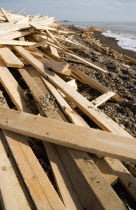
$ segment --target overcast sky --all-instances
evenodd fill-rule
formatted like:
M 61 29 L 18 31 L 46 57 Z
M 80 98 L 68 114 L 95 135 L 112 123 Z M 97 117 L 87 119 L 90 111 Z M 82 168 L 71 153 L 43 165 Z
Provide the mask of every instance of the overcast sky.
M 31 14 L 35 14 L 47 15 L 55 17 L 55 19 L 60 20 L 66 20 L 77 21 L 89 21 L 87 22 L 96 21 L 120 21 L 125 22 L 127 21 L 136 22 L 136 0 L 0 0 L 0 7 L 7 9 L 5 10 L 10 10 L 13 12 L 15 12 L 25 7 L 27 9 L 25 13 Z

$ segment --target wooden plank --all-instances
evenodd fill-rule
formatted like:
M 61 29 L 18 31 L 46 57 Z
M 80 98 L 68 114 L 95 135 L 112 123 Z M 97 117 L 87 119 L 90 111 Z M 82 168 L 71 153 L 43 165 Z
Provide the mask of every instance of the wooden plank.
M 119 180 L 126 189 L 128 191 L 135 201 L 136 201 L 136 180 L 130 173 L 126 168 L 121 162 L 117 160 L 113 160 L 112 158 L 108 158 L 106 157 L 104 158 L 113 171 L 118 175 L 119 179 Z
M 75 79 L 73 79 L 69 81 L 66 83 L 70 85 L 76 90 L 78 89 L 78 87 Z
M 3 209 L 9 210 L 12 209 L 17 210 L 21 208 L 22 209 L 30 210 L 31 209 L 24 193 L 26 193 L 25 189 L 22 189 L 16 173 L 17 173 L 15 166 L 13 168 L 13 158 L 10 157 L 10 155 L 8 156 L 4 147 L 3 143 L 5 140 L 2 135 L 2 131 L 0 130 L 0 170 L 0 188 L 2 196 L 3 202 Z
M 59 43 L 51 32 L 47 29 L 46 30 L 47 35 L 53 40 L 54 44 L 55 42 L 59 47 L 60 44 Z
M 99 82 L 85 74 L 77 69 L 73 68 L 75 67 L 70 66 L 70 68 L 73 74 L 74 74 L 80 78 L 85 84 L 87 84 L 93 88 L 97 90 L 101 93 L 105 93 L 109 91 L 110 91 L 110 90 Z M 118 94 L 116 93 L 113 97 L 112 95 L 112 99 L 113 99 L 118 102 L 121 102 L 122 100 Z
M 77 47 L 79 47 L 79 49 L 89 50 L 87 49 L 88 48 L 83 45 L 79 43 L 77 43 L 74 41 L 72 41 L 67 38 L 66 39 L 63 37 L 58 36 L 54 35 L 55 38 L 64 42 L 70 43 L 71 44 Z M 42 35 L 41 36 L 42 38 Z
M 10 148 L 17 164 L 25 182 L 30 194 L 32 197 L 33 201 L 38 209 L 44 209 L 45 206 L 48 209 L 52 209 L 45 195 L 41 186 L 41 184 L 37 178 L 38 176 L 37 177 L 38 172 L 34 172 L 34 168 L 32 168 L 30 167 L 34 165 L 33 164 L 28 162 L 28 158 L 25 157 L 26 153 L 27 155 L 29 154 L 28 151 L 29 149 L 26 151 L 24 156 L 24 151 L 27 147 L 29 148 L 29 146 L 26 139 L 22 136 L 5 130 L 3 132 Z M 20 143 L 21 141 L 22 145 L 20 147 Z M 31 154 L 31 150 L 30 148 L 30 152 Z M 33 161 L 32 157 L 31 160 L 32 161 Z M 35 161 L 37 160 L 35 157 Z M 29 155 L 28 157 L 30 157 Z
M 19 14 L 23 11 L 27 9 L 25 8 L 24 8 L 20 10 L 16 13 L 18 15 Z
M 128 59 L 128 62 L 136 64 L 136 59 L 130 57 L 126 55 L 124 55 L 124 58 Z
M 40 79 L 40 74 L 31 66 L 27 67 L 25 67 L 25 68 L 29 74 L 33 79 L 35 82 L 45 95 L 48 94 L 49 94 L 49 92 L 45 86 L 45 85 L 41 78 Z
M 10 83 L 14 84 L 13 85 L 12 87 L 11 85 L 11 89 L 16 89 L 16 91 L 18 90 L 21 96 L 20 95 L 20 100 L 23 101 L 22 96 L 24 95 L 24 91 L 23 90 L 19 85 L 17 81 L 15 79 L 10 72 L 6 66 L 5 68 L 5 66 L 2 62 L 1 60 L 0 63 L 0 72 L 4 72 L 6 73 L 5 75 L 7 76 L 3 76 L 3 84 L 1 79 L 0 81 L 6 90 L 8 90 L 8 88 L 9 90 L 9 92 L 7 91 L 7 92 L 12 99 L 12 92 L 9 88 L 7 87 L 6 89 L 6 85 L 8 86 L 9 83 L 7 82 L 6 84 L 7 77 L 9 82 L 10 79 Z M 26 112 L 30 112 L 31 114 L 31 111 L 26 103 L 25 104 L 23 108 Z M 16 100 L 19 100 L 19 96 L 18 95 L 17 96 L 15 91 L 16 98 Z
M 25 41 L 25 40 L 24 36 L 20 37 L 19 38 L 20 41 Z
M 25 66 L 24 65 L 15 55 L 9 48 L 5 46 L 6 47 L 1 47 L 0 50 L 0 58 L 4 63 L 7 67 L 21 68 Z
M 49 68 L 50 68 L 56 72 L 70 76 L 71 72 L 71 70 L 69 68 L 69 64 L 65 62 L 60 62 L 49 60 L 44 58 L 43 60 L 45 65 Z
M 44 65 L 37 59 L 33 56 L 26 50 L 22 47 L 20 46 L 12 46 L 14 50 L 15 50 L 27 61 L 32 65 L 33 63 L 35 69 L 38 63 L 39 68 L 42 70 L 44 70 Z
M 37 23 L 39 22 L 32 22 L 29 24 L 38 30 L 44 30 L 48 29 L 50 31 L 54 31 L 60 34 L 66 34 L 64 35 L 73 34 L 77 34 L 75 32 L 71 31 L 58 30 L 58 29 L 51 27 L 47 26 L 43 26 L 39 24 Z
M 15 31 L 19 30 L 28 29 L 32 27 L 28 24 L 18 24 L 16 25 L 12 23 L 1 23 L 0 26 L 0 34 L 2 35 L 6 33 Z
M 2 15 L 0 13 L 0 21 L 2 22 L 6 21 L 6 18 Z
M 9 71 L 0 60 L 0 81 L 6 90 L 8 94 L 9 94 L 11 98 L 13 103 L 14 103 L 18 110 L 25 110 L 29 112 L 30 112 L 30 110 L 26 104 L 25 104 L 23 99 L 20 95 L 17 90 L 20 89 L 21 93 L 22 92 L 21 88 L 17 85 L 19 84 L 15 82 L 14 79 L 13 80 Z M 16 84 L 16 88 L 14 87 Z
M 20 134 L 37 138 L 41 140 L 46 141 L 75 149 L 92 153 L 97 154 L 103 156 L 107 156 L 129 162 L 136 163 L 136 143 L 133 138 L 122 136 L 116 134 L 112 134 L 108 132 L 96 130 L 89 128 L 87 128 L 66 123 L 55 120 L 48 119 L 30 114 L 13 110 L 6 109 L 1 107 L 0 112 L 1 119 L 0 120 L 0 128 L 4 129 L 19 133 Z
M 28 50 L 32 50 L 40 46 L 45 46 L 43 45 L 47 44 L 47 40 L 46 40 L 39 42 L 29 47 Z
M 104 205 L 102 206 L 106 208 L 104 209 L 121 209 L 119 208 L 123 209 L 125 208 L 122 202 L 119 198 L 117 194 L 115 193 L 111 187 L 109 188 L 108 182 L 107 184 L 105 180 L 103 180 L 103 176 L 101 176 L 101 174 L 97 167 L 94 163 L 91 157 L 88 157 L 88 155 L 86 152 L 86 157 L 84 154 L 84 159 L 80 158 L 81 156 L 81 155 L 80 151 L 73 152 L 76 150 L 74 150 L 71 155 L 76 161 L 80 167 L 84 170 L 84 175 L 87 181 L 90 178 L 90 173 L 93 173 L 92 174 L 90 184 L 92 189 L 99 197 L 100 198 L 104 198 L 98 201 Z M 69 152 L 71 153 L 71 149 Z M 108 200 L 110 198 L 108 197 L 112 198 L 109 200 Z M 101 190 L 102 189 L 104 190 Z
M 0 38 L 0 39 L 4 40 L 2 39 L 10 40 L 18 38 L 32 33 L 32 31 L 30 30 L 25 32 L 19 31 L 18 31 L 7 33 L 1 35 Z
M 66 209 L 72 209 L 74 210 L 79 209 L 79 210 L 83 209 L 80 202 L 78 197 L 77 196 L 75 191 L 74 190 L 70 180 L 67 174 L 59 156 L 54 145 L 46 142 L 47 143 L 44 143 L 45 148 L 47 152 L 51 165 L 54 175 L 56 182 L 58 186 L 58 189 L 60 193 L 64 203 L 66 207 Z
M 16 25 L 13 23 L 11 23 L 7 22 L 9 23 L 5 22 L 3 23 L 1 23 L 0 26 L 0 30 L 5 30 L 3 29 L 7 30 L 8 28 L 11 29 L 12 28 L 13 30 L 13 28 L 17 30 L 25 29 L 25 28 L 29 26 L 30 28 L 29 24 L 24 24 Z M 20 29 L 20 27 L 21 27 L 21 28 Z M 5 33 L 5 32 L 4 31 L 4 33 Z
M 76 175 L 76 179 L 74 179 L 73 186 L 75 187 L 81 183 L 82 179 L 85 177 L 86 181 L 85 185 L 84 185 L 78 189 L 79 196 L 83 198 L 84 200 L 82 201 L 86 204 L 85 207 L 87 209 L 117 209 L 119 208 L 124 209 L 123 205 L 121 205 L 120 200 L 117 195 L 105 180 L 102 176 L 100 172 L 92 160 L 87 154 L 87 153 L 82 156 L 85 158 L 81 158 L 82 154 L 82 152 L 74 150 L 70 150 L 69 152 L 73 153 L 71 154 L 67 154 L 64 150 L 60 150 L 59 154 L 62 160 L 62 162 L 65 161 L 67 165 L 67 172 L 71 178 L 72 180 Z M 89 207 L 87 204 L 87 199 L 89 195 L 89 197 L 91 205 Z M 83 170 L 83 172 L 79 179 L 79 172 L 78 170 Z M 73 164 L 78 164 L 79 168 L 77 169 L 73 166 Z M 73 161 L 71 165 L 71 159 L 73 158 L 75 159 L 75 163 Z M 91 188 L 92 192 L 91 194 L 90 192 L 90 188 L 88 188 L 88 183 Z M 96 195 L 98 199 L 96 204 L 95 199 Z M 107 203 L 105 198 L 110 198 Z M 84 196 L 84 191 L 88 196 Z M 107 195 L 109 194 L 110 196 Z
M 95 109 L 96 108 L 100 106 L 108 100 L 113 96 L 117 93 L 115 93 L 111 91 L 107 91 L 109 92 L 105 93 L 99 97 L 95 99 L 92 101 L 91 102 Z
M 29 51 L 30 53 L 31 54 L 35 57 L 39 59 L 43 58 L 43 55 L 41 53 L 37 52 Z
M 17 24 L 24 24 L 29 22 L 29 17 L 27 16 L 22 19 L 14 23 Z
M 93 156 L 91 156 L 96 165 L 99 169 L 106 180 L 108 180 L 108 184 L 109 182 L 111 186 L 112 186 L 117 183 L 118 179 L 118 177 L 116 173 L 110 166 L 111 165 L 110 162 L 108 163 L 104 160 L 106 159 L 96 157 L 94 154 Z M 108 156 L 107 159 L 109 159 Z
M 51 53 L 58 57 L 59 59 L 59 55 L 57 49 L 51 46 L 50 47 Z
M 18 166 L 26 184 L 31 195 L 32 196 L 37 207 L 37 209 L 42 209 L 46 206 L 47 209 L 53 208 L 54 209 L 65 209 L 65 208 L 62 202 L 54 189 L 47 176 L 43 170 L 34 154 L 29 145 L 27 142 L 28 139 L 20 135 L 15 134 L 4 130 L 4 134 L 8 142 L 8 144 L 13 154 Z M 21 95 L 23 95 L 23 93 L 20 87 L 16 81 L 10 73 L 7 68 L 3 69 L 2 67 L 1 72 L 4 71 L 12 84 L 12 89 L 14 89 L 14 92 L 10 91 L 9 94 L 13 98 L 19 110 L 23 109 L 25 111 L 29 112 L 29 110 Z M 9 86 L 9 82 L 8 82 L 4 75 L 3 79 L 5 86 Z M 16 95 L 17 89 L 21 94 L 20 96 Z M 22 106 L 21 103 L 25 104 L 25 106 Z M 9 87 L 7 88 L 10 89 Z M 5 81 L 4 80 L 5 77 Z
M 40 47 L 39 50 L 39 52 L 41 52 L 45 58 L 56 61 L 61 62 L 65 61 L 63 60 L 62 60 L 58 57 L 53 54 L 44 48 L 44 49 Z
M 31 46 L 37 43 L 33 42 L 23 41 L 13 40 L 9 40 L 1 39 L 0 42 L 1 45 L 10 45 L 23 46 Z
M 52 46 L 50 46 L 50 50 L 52 54 L 59 58 L 58 50 Z M 50 38 L 47 39 L 51 41 L 49 42 L 53 42 L 54 41 Z
M 30 65 L 24 58 L 20 57 L 19 58 L 24 65 L 26 66 Z
M 70 61 L 74 63 L 77 63 L 82 64 L 84 62 L 80 61 L 79 61 L 75 59 L 67 57 L 62 56 L 61 59 L 68 61 Z
M 72 73 L 71 72 L 71 76 L 78 81 L 79 81 L 84 84 L 84 82 L 75 75 Z
M 47 29 L 46 28 L 46 32 L 49 37 L 48 36 L 48 40 L 52 43 L 54 43 L 58 45 L 59 47 L 60 45 L 60 44 L 56 39 L 52 33 Z M 50 48 L 51 53 L 58 57 L 59 58 L 58 50 L 54 47 L 53 46 L 49 46 Z M 46 39 L 45 37 L 44 39 Z M 41 37 L 40 36 L 40 38 L 41 38 Z
M 91 193 L 89 188 L 88 190 L 88 186 L 87 186 L 88 192 L 92 197 L 93 192 L 97 197 L 98 199 L 95 203 L 96 198 L 93 196 L 92 200 L 90 200 L 88 204 L 88 198 L 85 199 L 85 206 L 83 202 L 83 204 L 84 208 L 88 208 L 91 207 L 90 204 L 94 203 L 93 204 L 94 208 L 98 205 L 99 206 L 100 204 L 95 204 L 99 202 L 97 201 L 100 200 L 101 201 L 101 205 L 102 207 L 103 205 L 106 209 L 111 208 L 105 204 L 105 197 L 103 192 L 102 191 L 104 190 L 101 190 L 101 195 L 97 186 L 91 184 L 90 179 L 93 179 L 93 177 L 89 175 L 93 173 L 94 173 L 95 178 L 97 177 L 97 182 L 100 183 L 102 189 L 105 189 L 106 187 L 107 193 L 105 190 L 105 193 L 109 196 L 110 193 L 111 195 L 111 199 L 110 204 L 113 208 L 112 200 L 116 199 L 116 202 L 117 206 L 121 204 L 118 204 L 118 198 L 114 195 L 114 191 L 112 190 L 111 189 L 107 183 L 103 180 L 102 176 L 98 170 L 98 169 L 94 171 L 94 168 L 97 168 L 92 166 L 94 164 L 92 160 L 91 163 L 89 166 L 91 173 L 90 172 L 88 169 L 84 170 L 85 167 L 86 163 L 84 161 L 84 169 L 83 167 L 81 163 L 76 159 L 72 157 L 72 155 L 80 155 L 80 159 L 82 159 L 82 158 L 86 160 L 89 159 L 90 161 L 90 157 L 85 153 L 69 149 L 68 150 L 58 146 L 54 148 L 56 148 L 60 156 L 61 153 L 69 154 L 67 153 L 69 152 L 71 156 L 72 158 L 69 162 L 68 158 L 66 161 L 63 161 L 64 166 L 65 166 L 67 161 L 72 165 L 70 166 L 74 165 L 70 162 L 74 160 L 79 167 L 81 172 L 84 174 L 84 172 L 85 170 L 85 177 L 86 177 L 90 187 L 91 187 L 92 192 Z M 28 74 L 24 69 L 21 70 L 19 70 L 30 89 L 37 101 L 38 103 L 39 93 L 40 95 L 40 90 L 38 87 L 36 92 L 35 90 L 35 86 L 31 84 L 34 83 L 30 80 L 32 80 Z M 81 197 L 82 195 L 82 200 L 83 200 L 86 194 L 85 192 L 81 193 L 80 188 L 78 188 L 78 193 Z M 48 117 L 53 118 L 54 118 L 49 112 L 44 109 L 42 109 L 43 111 Z M 47 152 L 48 153 L 49 151 L 49 157 L 52 156 L 53 151 L 51 146 L 48 144 L 46 144 L 50 146 L 50 151 L 48 147 Z M 80 185 L 80 186 L 84 186 L 88 185 L 86 182 L 86 185 L 82 179 L 80 180 L 79 179 Z M 41 109 L 43 107 L 40 101 L 38 104 L 38 108 L 40 105 Z M 56 162 L 55 159 L 56 161 L 55 153 L 54 156 L 54 161 L 52 162 Z M 55 171 L 53 172 L 56 174 L 56 178 L 58 178 L 58 173 L 55 173 Z M 77 176 L 81 177 L 82 175 L 78 173 Z M 72 184 L 73 182 L 74 177 L 72 175 Z M 73 166 L 73 170 L 75 170 L 77 171 L 74 166 Z M 68 197 L 66 197 L 67 200 L 66 205 L 68 201 Z M 81 185 L 81 180 L 84 184 Z M 69 174 L 71 172 L 70 168 L 69 170 Z M 95 174 L 96 172 L 97 174 L 96 176 Z M 63 158 L 62 156 L 61 161 Z M 77 186 L 78 185 L 74 186 L 77 187 Z M 96 183 L 96 178 L 95 181 Z M 38 95 L 37 93 L 38 91 Z
M 2 8 L 0 8 L 1 11 L 8 22 L 12 22 L 11 21 L 7 14 L 6 15 L 6 11 Z

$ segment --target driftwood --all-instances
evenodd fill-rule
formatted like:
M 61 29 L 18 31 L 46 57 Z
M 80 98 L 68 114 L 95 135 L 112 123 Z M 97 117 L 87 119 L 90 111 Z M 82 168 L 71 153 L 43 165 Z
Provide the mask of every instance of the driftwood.
M 0 128 L 15 132 L 27 136 L 29 136 L 53 143 L 61 145 L 88 152 L 96 153 L 96 154 L 104 156 L 106 155 L 126 161 L 136 163 L 136 146 L 135 139 L 121 136 L 102 131 L 98 131 L 90 128 L 90 129 L 79 126 L 72 125 L 67 123 L 63 123 L 59 121 L 53 120 L 48 119 L 32 115 L 11 110 L 4 108 L 0 108 Z
M 57 210 L 64 209 L 125 209 L 125 206 L 112 187 L 119 181 L 132 197 L 136 200 L 136 182 L 133 176 L 120 161 L 136 163 L 136 145 L 135 140 L 127 131 L 101 111 L 101 105 L 106 105 L 107 100 L 114 100 L 116 103 L 124 101 L 118 94 L 116 90 L 111 90 L 93 78 L 92 78 L 73 66 L 81 63 L 80 70 L 83 65 L 87 65 L 88 70 L 96 72 L 101 75 L 108 72 L 107 68 L 102 68 L 91 61 L 94 54 L 99 56 L 103 53 L 113 57 L 115 60 L 119 60 L 125 63 L 136 64 L 136 60 L 124 55 L 120 54 L 114 50 L 103 46 L 93 35 L 95 28 L 84 29 L 80 31 L 83 39 L 91 44 L 91 49 L 78 42 L 75 38 L 76 33 L 62 26 L 52 17 L 36 15 L 19 15 L 24 9 L 14 14 L 1 8 L 0 13 L 0 87 L 3 91 L 3 95 L 0 90 L 0 152 L 2 156 L 0 163 L 1 168 L 0 173 L 0 186 L 3 203 L 3 208 L 10 209 L 53 209 Z M 98 97 L 91 101 L 79 93 L 81 89 L 80 85 L 77 81 L 87 85 L 101 93 Z M 99 130 L 91 128 L 87 123 L 90 117 Z M 79 56 L 81 51 L 87 53 L 87 59 L 83 57 Z M 81 115 L 89 117 L 83 119 Z M 43 161 L 43 157 L 50 162 Z M 7 153 L 11 153 L 8 159 Z M 21 195 L 22 200 L 18 199 Z M 42 149 L 45 148 L 46 152 Z

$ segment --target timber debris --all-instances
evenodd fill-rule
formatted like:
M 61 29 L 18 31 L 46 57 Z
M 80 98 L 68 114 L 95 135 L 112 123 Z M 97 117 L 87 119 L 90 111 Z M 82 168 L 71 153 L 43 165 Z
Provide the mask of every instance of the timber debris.
M 122 162 L 136 164 L 136 139 L 131 136 L 124 128 L 109 117 L 101 110 L 101 106 L 109 100 L 113 100 L 116 103 L 124 101 L 116 91 L 112 91 L 101 83 L 74 67 L 71 63 L 80 63 L 100 73 L 105 74 L 109 71 L 77 54 L 76 51 L 89 52 L 89 48 L 73 39 L 76 32 L 62 27 L 53 17 L 28 15 L 22 16 L 19 11 L 15 15 L 1 8 L 0 13 L 0 194 L 0 202 L 3 208 L 7 210 L 30 209 L 52 209 L 56 210 L 67 209 L 73 210 L 80 209 L 105 209 L 109 210 L 116 209 L 126 209 L 126 205 L 118 195 L 113 187 L 119 181 L 125 190 L 129 193 L 133 200 L 136 200 L 136 181 L 134 177 L 127 169 Z M 86 32 L 82 35 L 85 37 L 89 34 L 92 45 L 97 50 L 112 54 L 115 59 L 135 64 L 135 60 L 102 46 L 92 35 L 95 28 Z M 96 90 L 101 94 L 92 101 L 89 100 L 78 91 L 78 83 L 89 86 Z M 83 118 L 83 114 L 94 123 L 95 129 L 90 126 L 87 121 Z

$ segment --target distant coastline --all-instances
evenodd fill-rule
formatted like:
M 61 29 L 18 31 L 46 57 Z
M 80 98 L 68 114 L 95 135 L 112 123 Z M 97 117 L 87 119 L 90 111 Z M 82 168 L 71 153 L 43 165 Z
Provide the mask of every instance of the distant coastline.
M 76 22 L 68 21 L 68 19 L 65 23 L 65 21 L 60 22 L 65 25 L 71 25 L 75 26 L 79 28 L 87 28 L 92 26 L 98 28 L 96 29 L 100 29 L 105 30 L 105 33 L 95 32 L 94 35 L 97 39 L 100 39 L 101 43 L 106 46 L 110 47 L 116 50 L 120 53 L 125 54 L 131 57 L 136 59 L 136 23 L 130 23 L 132 24 L 124 23 L 117 23 L 91 22 Z
M 131 50 L 124 49 L 118 45 L 118 43 L 116 39 L 111 37 L 107 37 L 105 36 L 100 32 L 94 32 L 94 34 L 95 38 L 99 39 L 101 43 L 105 46 L 110 47 L 115 50 L 122 54 L 124 54 L 135 59 L 136 59 L 136 52 L 135 52 Z

